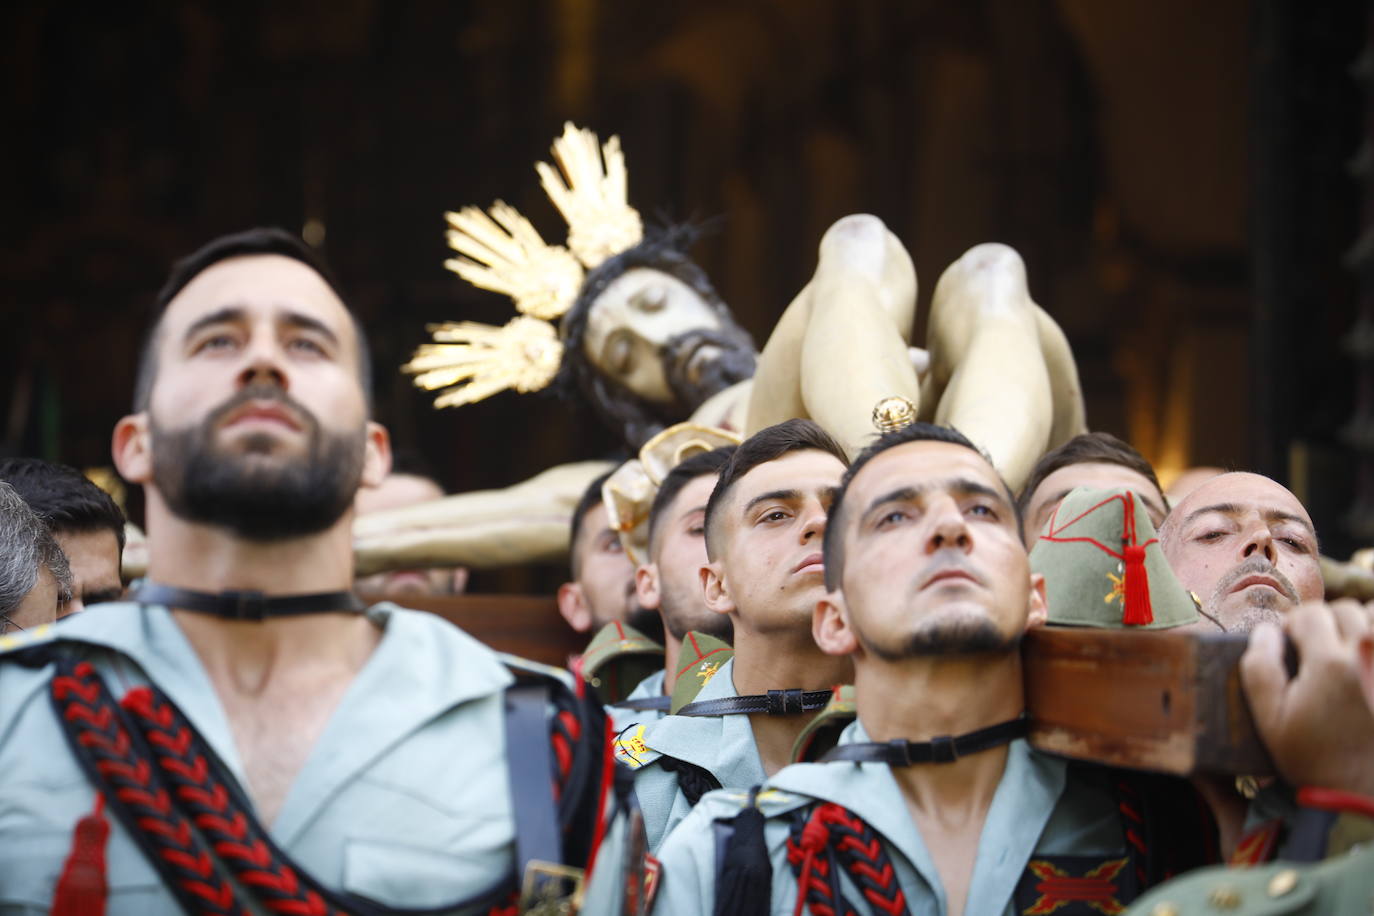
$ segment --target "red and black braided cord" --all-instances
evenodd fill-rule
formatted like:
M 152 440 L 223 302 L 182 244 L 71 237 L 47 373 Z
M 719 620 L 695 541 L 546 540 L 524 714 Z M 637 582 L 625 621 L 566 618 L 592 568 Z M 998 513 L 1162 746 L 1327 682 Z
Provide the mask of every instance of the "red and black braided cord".
M 268 912 L 290 916 L 372 916 L 450 912 L 456 908 L 486 908 L 492 915 L 513 913 L 514 876 L 503 877 L 497 885 L 470 900 L 431 909 L 396 909 L 329 890 L 293 863 L 255 819 L 252 808 L 225 767 L 172 702 L 153 686 L 133 688 L 118 705 L 90 663 L 60 660 L 50 693 L 71 744 L 93 782 L 107 795 L 109 805 L 189 914 L 237 914 L 246 912 L 242 901 L 251 900 Z
M 859 817 L 836 803 L 825 803 L 799 812 L 793 819 L 786 846 L 788 862 L 798 880 L 798 913 L 803 901 L 813 916 L 854 916 L 857 911 L 843 893 L 839 876 L 842 869 L 870 907 L 889 916 L 909 916 L 909 911 L 892 862 L 878 835 Z
M 207 844 L 172 802 L 172 793 L 150 761 L 151 756 L 138 733 L 127 725 L 121 710 L 89 663 L 61 660 L 50 686 L 50 697 L 74 753 L 94 784 L 100 787 L 113 810 L 187 914 L 238 914 L 246 912 L 234 886 L 217 871 Z

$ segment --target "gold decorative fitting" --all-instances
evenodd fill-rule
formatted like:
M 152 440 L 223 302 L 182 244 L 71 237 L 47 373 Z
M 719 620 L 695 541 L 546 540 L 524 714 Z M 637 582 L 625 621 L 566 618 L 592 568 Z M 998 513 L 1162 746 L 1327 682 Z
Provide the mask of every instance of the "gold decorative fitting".
M 1297 885 L 1300 876 L 1296 869 L 1286 868 L 1273 875 L 1267 886 L 1267 894 L 1272 898 L 1281 897 L 1291 892 Z
M 1222 885 L 1212 889 L 1208 895 L 1208 901 L 1215 909 L 1228 911 L 1238 909 L 1243 901 L 1240 893 L 1235 887 L 1228 885 Z
M 427 390 L 446 389 L 435 401 L 436 407 L 459 406 L 481 400 L 509 387 L 527 393 L 545 388 L 555 378 L 564 351 L 551 321 L 563 316 L 574 304 L 585 280 L 585 272 L 642 241 L 643 228 L 639 213 L 627 204 L 627 170 L 618 137 L 613 136 L 602 146 L 593 132 L 568 123 L 551 147 L 558 170 L 543 162 L 535 164 L 542 185 L 569 226 L 567 247 L 546 244 L 529 220 L 504 202 L 496 201 L 486 213 L 474 206 L 447 213 L 449 246 L 458 254 L 444 265 L 474 286 L 510 296 L 520 316 L 501 328 L 468 321 L 431 326 L 435 343 L 421 346 L 402 371 L 416 375 L 415 384 Z
M 401 370 L 415 375 L 415 384 L 426 390 L 446 389 L 436 398 L 435 407 L 458 406 L 476 402 L 507 388 L 523 392 L 537 391 L 547 386 L 558 373 L 563 348 L 552 325 L 535 318 L 520 315 L 501 328 L 473 322 L 446 323 L 429 327 L 436 342 L 420 346 L 411 360 Z
M 1150 916 L 1179 916 L 1179 909 L 1173 902 L 1159 902 L 1151 909 Z
M 908 399 L 897 395 L 880 400 L 873 409 L 872 416 L 872 421 L 875 427 L 882 433 L 895 431 L 911 424 L 916 420 L 916 406 Z

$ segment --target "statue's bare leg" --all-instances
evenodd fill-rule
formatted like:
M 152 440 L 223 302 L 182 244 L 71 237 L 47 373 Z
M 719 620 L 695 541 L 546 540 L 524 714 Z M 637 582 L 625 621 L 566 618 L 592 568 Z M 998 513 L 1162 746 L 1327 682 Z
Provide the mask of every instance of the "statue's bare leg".
M 429 502 L 360 516 L 353 525 L 357 576 L 395 569 L 460 565 L 481 568 L 560 560 L 567 555 L 571 517 L 574 507 L 590 483 L 614 465 L 600 461 L 586 461 L 554 467 L 518 484 L 503 489 L 462 493 Z
M 857 215 L 844 218 L 831 227 L 821 241 L 819 263 L 812 280 L 785 312 L 760 359 L 750 409 L 750 432 L 792 416 L 810 416 L 835 436 L 852 456 L 873 438 L 872 407 L 885 397 L 900 396 L 919 404 L 919 387 L 908 349 L 915 312 L 916 279 L 911 259 L 901 244 L 875 216 Z
M 1050 374 L 1042 348 L 1039 311 L 1029 296 L 1023 262 L 1015 251 L 1001 244 L 978 245 L 949 267 L 939 279 L 933 298 L 928 337 L 932 361 L 931 379 L 941 392 L 934 421 L 955 427 L 986 450 L 1014 492 L 1021 487 L 1034 464 L 1048 446 L 1055 418 Z M 1071 410 L 1066 425 L 1075 422 Z
M 1053 419 L 1047 448 L 1052 449 L 1087 431 L 1084 401 L 1075 360 L 1065 335 L 1053 318 L 1038 306 L 1034 307 L 1037 323 L 1039 343 L 1049 375 L 1053 407 Z

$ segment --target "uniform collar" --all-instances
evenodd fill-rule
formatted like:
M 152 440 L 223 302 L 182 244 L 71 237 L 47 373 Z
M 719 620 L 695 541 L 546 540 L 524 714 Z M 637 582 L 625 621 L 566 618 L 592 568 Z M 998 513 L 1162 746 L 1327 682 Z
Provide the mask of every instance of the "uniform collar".
M 706 769 L 724 786 L 750 786 L 762 783 L 766 777 L 748 717 L 739 715 L 691 717 L 669 715 L 649 725 L 643 737 L 644 742 L 650 749 Z M 721 666 L 696 696 L 696 701 L 738 696 L 733 681 L 733 658 Z
M 1007 764 L 984 822 L 965 909 L 969 913 L 999 913 L 1004 911 L 1065 786 L 1066 763 L 1033 750 L 1023 738 L 1009 744 Z M 783 769 L 768 782 L 770 787 L 836 803 L 855 813 L 905 856 L 931 887 L 942 914 L 948 908 L 944 891 L 928 848 L 919 833 L 890 768 L 884 764 L 839 762 L 826 764 L 798 764 Z M 871 741 L 858 719 L 841 734 L 840 743 Z
M 381 640 L 342 697 L 293 784 L 271 829 L 276 840 L 286 846 L 339 787 L 426 723 L 462 703 L 503 690 L 514 679 L 490 650 L 437 616 L 402 609 L 388 602 L 368 608 L 367 617 L 383 631 Z M 135 666 L 128 681 L 115 675 L 110 688 L 121 695 L 136 680 L 154 680 L 218 754 L 243 787 L 248 785 L 225 712 L 195 651 L 166 607 L 118 603 L 73 616 L 52 630 L 54 641 L 80 643 L 114 650 Z M 127 661 L 116 661 L 115 672 L 128 669 Z

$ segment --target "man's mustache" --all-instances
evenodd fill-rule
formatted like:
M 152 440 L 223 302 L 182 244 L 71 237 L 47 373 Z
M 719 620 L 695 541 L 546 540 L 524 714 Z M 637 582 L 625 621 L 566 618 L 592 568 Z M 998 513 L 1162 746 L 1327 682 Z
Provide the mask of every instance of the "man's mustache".
M 1296 603 L 1300 600 L 1296 589 L 1288 578 L 1284 575 L 1263 555 L 1257 554 L 1248 558 L 1221 578 L 1214 591 L 1217 596 L 1227 595 L 1237 582 L 1249 576 L 1260 575 L 1266 576 L 1275 580 L 1284 594 L 1291 601 Z
M 282 388 L 272 385 L 257 384 L 247 386 L 231 397 L 220 406 L 213 410 L 206 420 L 205 429 L 216 429 L 228 416 L 252 402 L 274 402 L 287 408 L 301 423 L 307 433 L 314 434 L 318 428 L 318 422 L 310 411 L 292 398 Z

